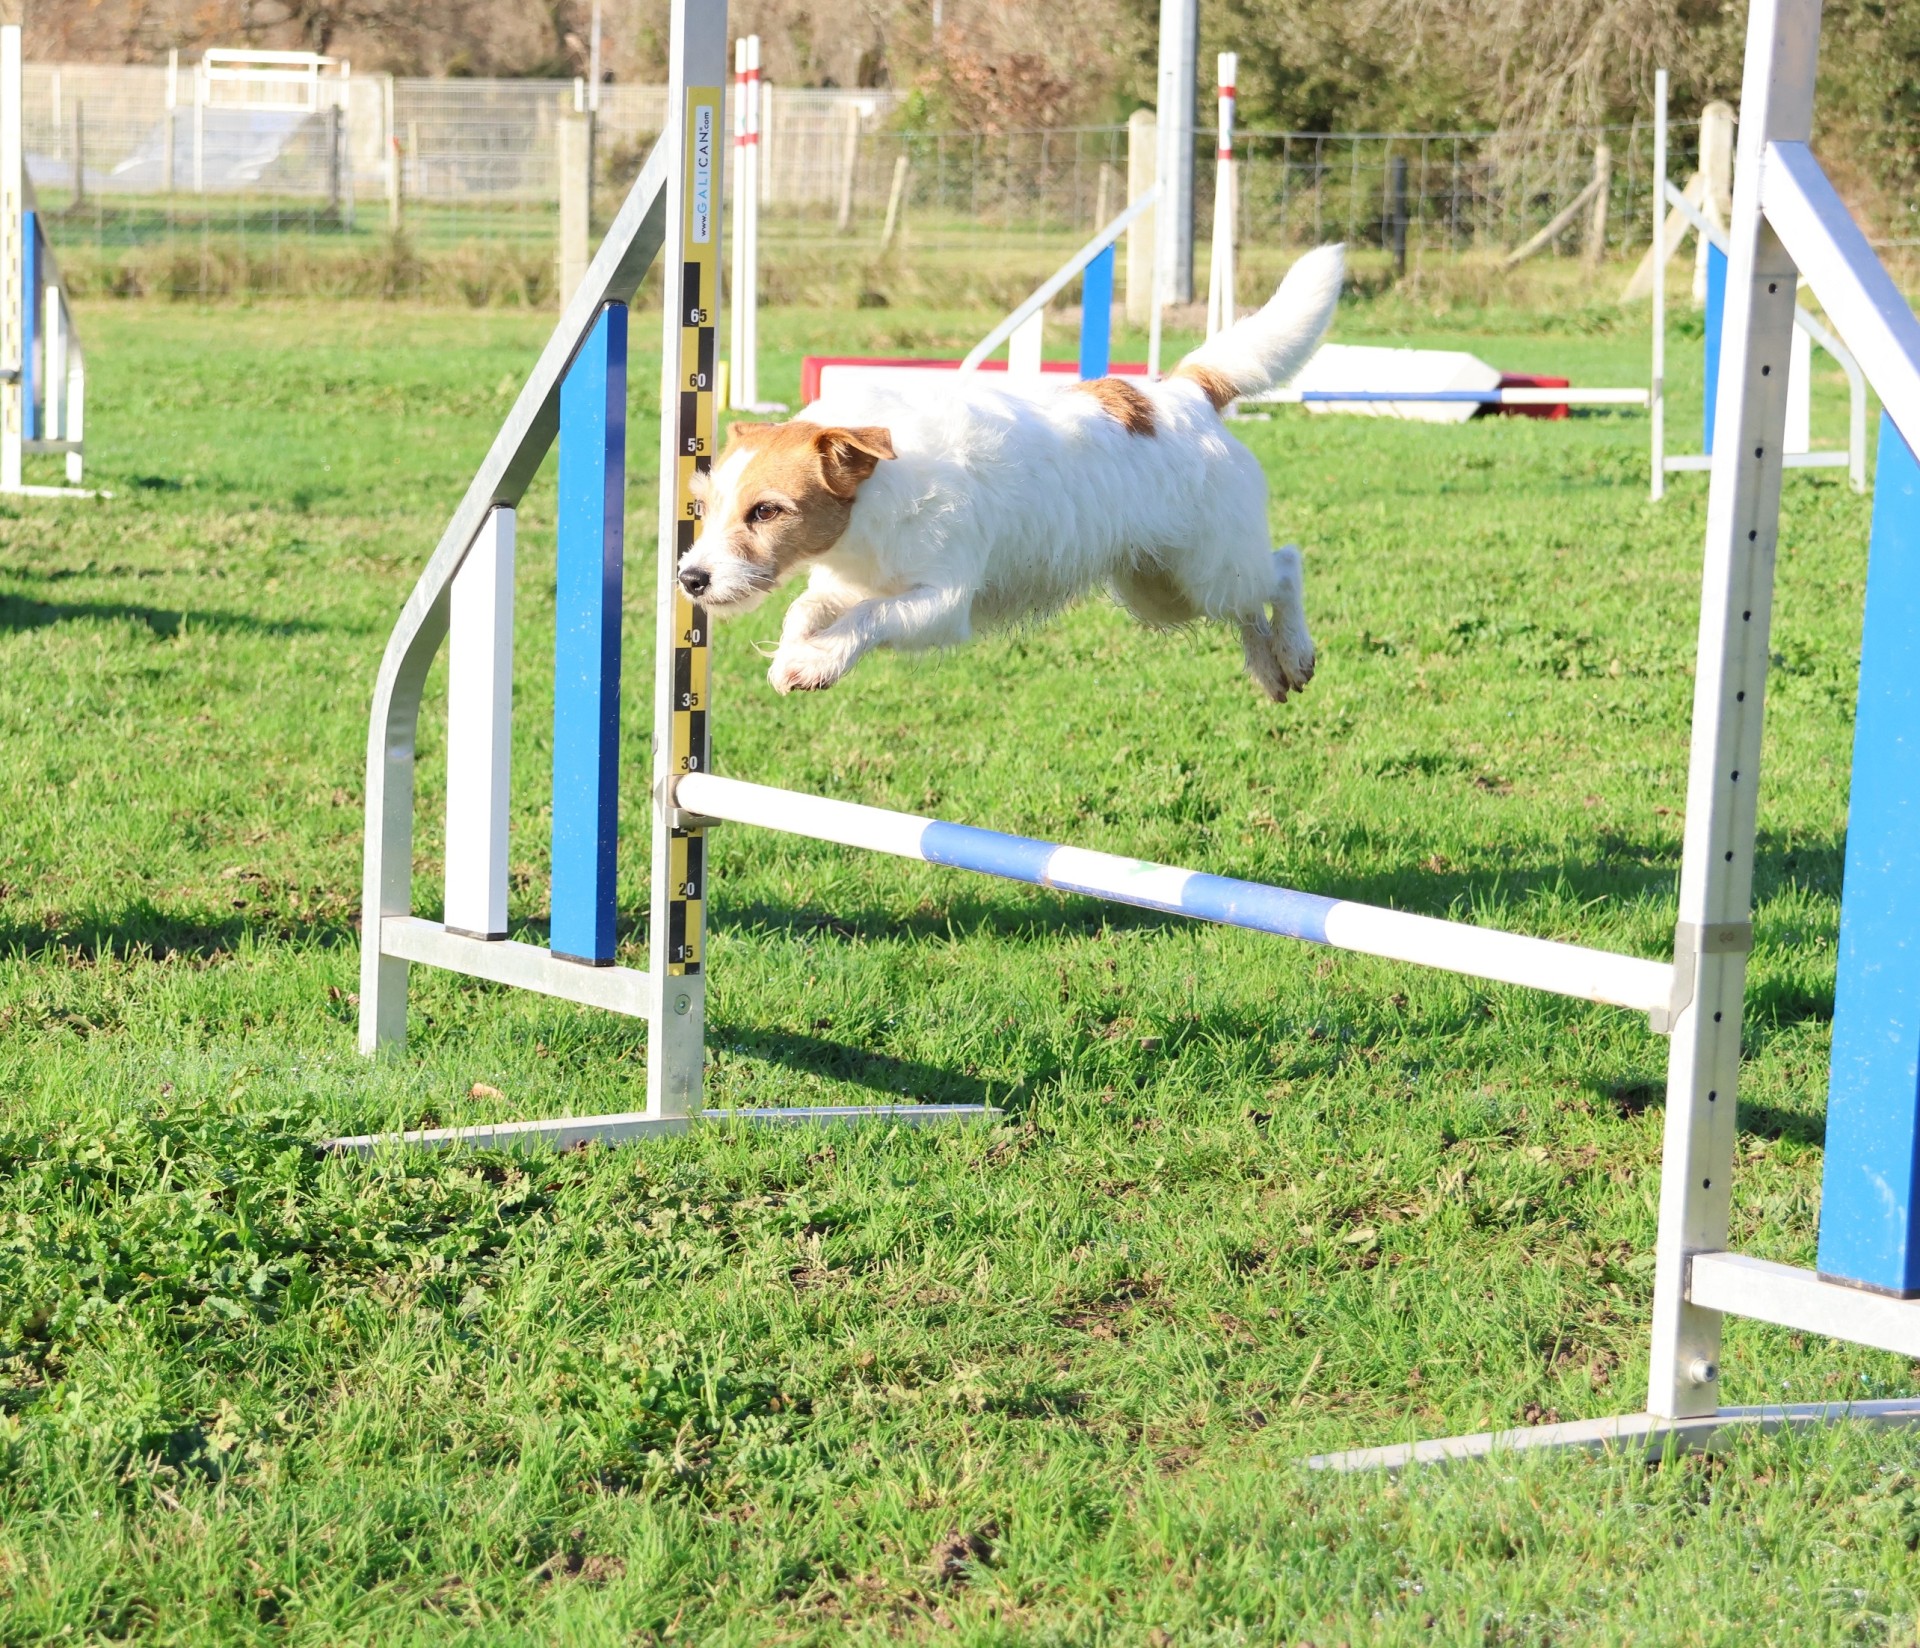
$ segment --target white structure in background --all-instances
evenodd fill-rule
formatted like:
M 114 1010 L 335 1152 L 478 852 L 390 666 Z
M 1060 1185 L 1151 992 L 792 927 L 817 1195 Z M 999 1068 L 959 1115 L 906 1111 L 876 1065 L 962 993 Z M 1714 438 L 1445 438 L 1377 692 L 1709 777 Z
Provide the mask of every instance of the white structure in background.
M 1303 398 L 1313 393 L 1352 393 L 1490 391 L 1499 388 L 1501 372 L 1468 352 L 1324 343 L 1286 389 L 1251 398 L 1261 400 L 1302 400 L 1310 412 L 1449 423 L 1468 421 L 1483 409 L 1477 401 L 1397 400 L 1316 401 Z
M 1710 470 L 1719 371 L 1728 250 L 1727 215 L 1714 207 L 1716 197 L 1731 201 L 1733 113 L 1727 104 L 1710 105 L 1702 120 L 1702 166 L 1682 187 L 1668 176 L 1668 72 L 1662 68 L 1655 75 L 1654 204 L 1651 246 L 1622 295 L 1625 302 L 1646 290 L 1652 303 L 1652 355 L 1650 381 L 1652 498 L 1664 498 L 1667 473 Z M 1853 491 L 1866 492 L 1866 378 L 1857 360 L 1834 334 L 1796 301 L 1789 353 L 1783 459 L 1785 468 L 1847 468 Z M 1696 236 L 1696 296 L 1705 309 L 1704 367 L 1705 421 L 1701 452 L 1669 453 L 1666 449 L 1665 389 L 1666 267 L 1690 229 Z M 1816 343 L 1841 366 L 1849 382 L 1849 431 L 1846 451 L 1811 450 L 1811 345 Z
M 190 174 L 194 193 L 204 193 L 209 183 L 254 182 L 316 118 L 324 122 L 323 167 L 328 201 L 351 217 L 354 173 L 346 152 L 345 127 L 351 96 L 351 64 L 316 53 L 210 48 L 195 68 Z
M 0 26 L 0 492 L 41 496 L 92 496 L 76 485 L 82 479 L 85 378 L 83 357 L 61 277 L 46 238 L 25 163 L 22 30 L 18 23 Z M 27 485 L 24 476 L 24 457 L 33 453 L 64 455 L 68 487 Z

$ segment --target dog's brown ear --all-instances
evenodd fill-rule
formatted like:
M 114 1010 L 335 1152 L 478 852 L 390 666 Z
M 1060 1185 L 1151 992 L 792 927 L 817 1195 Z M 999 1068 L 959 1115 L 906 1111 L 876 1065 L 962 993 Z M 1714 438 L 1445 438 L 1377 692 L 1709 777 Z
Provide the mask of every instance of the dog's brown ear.
M 726 445 L 729 450 L 737 443 L 751 444 L 765 439 L 783 426 L 775 423 L 736 421 L 728 427 Z
M 896 457 L 889 430 L 876 426 L 821 428 L 812 439 L 820 457 L 826 486 L 837 497 L 851 500 L 860 484 L 873 473 L 879 461 Z

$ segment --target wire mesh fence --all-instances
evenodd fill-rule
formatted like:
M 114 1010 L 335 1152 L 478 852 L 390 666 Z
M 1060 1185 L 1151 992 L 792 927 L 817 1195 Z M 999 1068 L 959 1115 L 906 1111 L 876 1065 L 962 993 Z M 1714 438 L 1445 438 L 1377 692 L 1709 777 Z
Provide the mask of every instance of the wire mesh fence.
M 559 120 L 584 106 L 584 88 L 562 81 L 417 80 L 332 72 L 308 101 L 236 106 L 203 92 L 200 77 L 156 67 L 34 64 L 26 72 L 24 120 L 28 168 L 69 276 L 81 287 L 193 296 L 308 291 L 550 300 L 558 219 Z M 815 90 L 770 86 L 758 154 L 768 295 L 781 295 L 780 267 L 861 269 L 884 255 L 922 268 L 1028 283 L 1124 204 L 1129 129 L 1121 126 L 987 134 L 900 129 L 901 104 L 887 91 Z M 1246 247 L 1283 253 L 1327 239 L 1384 248 L 1402 232 L 1411 258 L 1505 253 L 1545 227 L 1594 179 L 1596 148 L 1608 153 L 1603 251 L 1616 256 L 1648 240 L 1653 168 L 1650 123 L 1529 133 L 1238 133 L 1238 236 Z M 608 217 L 660 130 L 666 93 L 660 87 L 604 86 L 594 128 L 596 210 Z M 1195 182 L 1196 246 L 1208 245 L 1214 187 L 1211 145 L 1202 143 Z M 1670 167 L 1679 179 L 1689 174 L 1697 129 L 1675 122 Z M 1548 251 L 1575 252 L 1592 231 L 1585 214 Z

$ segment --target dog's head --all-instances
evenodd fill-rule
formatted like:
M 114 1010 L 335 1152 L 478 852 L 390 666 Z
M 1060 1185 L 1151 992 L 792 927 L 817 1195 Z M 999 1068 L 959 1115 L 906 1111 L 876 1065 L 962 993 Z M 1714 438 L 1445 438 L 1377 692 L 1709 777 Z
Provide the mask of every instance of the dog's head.
M 805 563 L 831 549 L 846 532 L 859 485 L 872 475 L 879 462 L 896 456 L 888 430 L 876 427 L 833 427 L 797 420 L 783 424 L 735 424 L 719 461 L 709 473 L 696 476 L 694 490 L 703 507 L 705 526 L 697 545 L 680 561 L 678 579 L 687 595 L 717 617 L 749 611 Z

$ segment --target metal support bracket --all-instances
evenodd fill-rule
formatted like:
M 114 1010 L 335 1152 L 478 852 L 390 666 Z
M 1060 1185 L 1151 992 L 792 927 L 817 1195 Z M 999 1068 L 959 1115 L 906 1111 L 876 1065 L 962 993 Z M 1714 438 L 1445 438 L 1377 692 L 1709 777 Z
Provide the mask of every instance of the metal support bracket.
M 1672 995 L 1666 1007 L 1653 1009 L 1648 1015 L 1650 1028 L 1654 1034 L 1670 1035 L 1683 1012 L 1692 1003 L 1695 981 L 1695 961 L 1700 955 L 1750 953 L 1752 946 L 1752 922 L 1701 924 L 1683 921 L 1676 924 Z

